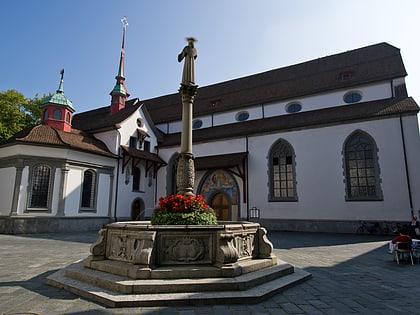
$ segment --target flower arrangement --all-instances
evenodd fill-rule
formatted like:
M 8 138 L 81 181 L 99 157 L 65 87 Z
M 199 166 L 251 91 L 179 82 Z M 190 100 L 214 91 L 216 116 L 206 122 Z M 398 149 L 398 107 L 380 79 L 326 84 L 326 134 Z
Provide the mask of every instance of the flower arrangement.
M 159 206 L 155 210 L 150 221 L 154 225 L 212 225 L 217 224 L 217 219 L 213 209 L 210 208 L 206 203 L 204 199 L 201 195 L 193 196 L 186 196 L 178 194 L 176 195 L 170 195 L 164 198 L 162 196 L 159 200 Z

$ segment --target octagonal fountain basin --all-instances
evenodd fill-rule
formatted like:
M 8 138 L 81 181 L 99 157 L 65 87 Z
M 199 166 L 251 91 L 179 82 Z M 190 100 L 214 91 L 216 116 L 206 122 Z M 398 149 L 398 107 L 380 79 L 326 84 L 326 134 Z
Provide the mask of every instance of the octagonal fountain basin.
M 207 277 L 231 277 L 268 267 L 277 264 L 277 259 L 273 254 L 273 247 L 267 236 L 267 232 L 259 223 L 247 222 L 233 222 L 219 221 L 217 225 L 153 225 L 148 221 L 113 222 L 100 230 L 98 239 L 91 247 L 91 254 L 85 261 L 85 267 L 119 275 L 127 276 L 134 279 L 158 278 Z

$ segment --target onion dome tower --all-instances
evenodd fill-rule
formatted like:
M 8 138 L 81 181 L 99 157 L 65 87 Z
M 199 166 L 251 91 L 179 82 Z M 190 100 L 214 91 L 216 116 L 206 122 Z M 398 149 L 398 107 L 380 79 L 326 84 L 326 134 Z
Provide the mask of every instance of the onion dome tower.
M 120 20 L 123 24 L 123 33 L 121 53 L 120 58 L 118 74 L 115 78 L 116 79 L 116 83 L 113 89 L 110 93 L 111 97 L 111 114 L 115 114 L 125 107 L 125 103 L 130 95 L 125 85 L 124 70 L 124 47 L 126 28 L 128 24 L 126 17 Z
M 71 132 L 71 126 L 72 116 L 75 111 L 71 101 L 65 97 L 63 87 L 64 68 L 61 72 L 61 78 L 59 86 L 54 95 L 48 97 L 41 105 L 42 114 L 41 119 L 41 123 L 66 132 Z

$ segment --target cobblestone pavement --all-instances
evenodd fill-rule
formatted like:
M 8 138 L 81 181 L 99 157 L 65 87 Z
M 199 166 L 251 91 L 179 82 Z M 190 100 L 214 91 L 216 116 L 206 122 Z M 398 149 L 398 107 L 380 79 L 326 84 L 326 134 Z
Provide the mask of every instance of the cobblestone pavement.
M 63 290 L 48 286 L 43 283 L 45 277 L 75 261 L 87 257 L 90 245 L 97 239 L 97 232 L 72 234 L 14 235 L 0 235 L 0 315 L 21 314 L 40 314 L 44 315 L 57 314 L 178 314 L 182 315 L 197 314 L 236 314 L 240 315 L 257 314 L 420 314 L 420 264 L 410 265 L 406 263 L 397 265 L 392 256 L 387 253 L 387 243 L 391 236 L 351 235 L 279 232 L 269 232 L 268 235 L 275 248 L 275 254 L 281 259 L 311 273 L 313 278 L 258 304 L 225 305 L 172 307 L 145 307 L 112 309 L 79 297 Z

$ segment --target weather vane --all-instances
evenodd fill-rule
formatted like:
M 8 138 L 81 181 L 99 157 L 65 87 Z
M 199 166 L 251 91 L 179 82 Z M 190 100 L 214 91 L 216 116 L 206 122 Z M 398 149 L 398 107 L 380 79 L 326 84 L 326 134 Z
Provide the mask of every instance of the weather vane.
M 128 22 L 126 16 L 125 16 L 121 19 L 122 25 L 123 23 L 123 27 L 125 30 L 128 25 Z

